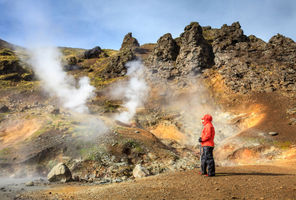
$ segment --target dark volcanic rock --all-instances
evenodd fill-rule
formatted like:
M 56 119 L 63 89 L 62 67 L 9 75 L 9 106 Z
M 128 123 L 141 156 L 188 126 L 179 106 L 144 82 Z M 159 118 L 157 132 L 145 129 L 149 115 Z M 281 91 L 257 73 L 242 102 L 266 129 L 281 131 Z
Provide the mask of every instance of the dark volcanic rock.
M 102 49 L 98 46 L 96 47 L 95 47 L 91 49 L 84 52 L 84 58 L 87 59 L 93 58 L 97 58 L 103 53 Z
M 158 40 L 156 45 L 151 56 L 148 58 L 147 63 L 150 67 L 153 73 L 155 73 L 159 72 L 158 75 L 163 78 L 168 79 L 169 79 L 176 76 L 176 72 L 175 62 L 178 55 L 179 51 L 180 48 L 172 37 L 170 33 L 168 33 L 164 35 Z
M 248 41 L 248 37 L 244 35 L 240 25 L 239 22 L 236 22 L 231 25 L 232 26 L 228 26 L 225 24 L 223 25 L 220 30 L 218 30 L 214 36 L 213 44 L 213 50 L 216 54 L 216 52 L 220 52 L 227 49 L 228 48 L 234 47 L 236 43 L 242 42 L 246 42 Z
M 77 58 L 74 56 L 72 56 L 66 59 L 67 60 L 67 64 L 71 66 L 76 65 L 78 62 Z
M 0 74 L 4 74 L 15 73 L 22 74 L 27 72 L 28 71 L 24 69 L 20 64 L 18 60 L 1 60 L 0 63 Z
M 199 73 L 203 69 L 211 67 L 214 63 L 213 61 L 214 57 L 213 53 L 212 48 L 204 38 L 202 32 L 202 27 L 196 22 L 194 22 L 189 25 L 185 27 L 184 32 L 180 35 L 181 41 L 181 45 L 179 54 L 176 61 L 177 67 L 183 76 L 192 72 L 195 74 Z
M 110 60 L 107 65 L 107 67 L 103 70 L 102 71 L 101 76 L 103 76 L 105 78 L 112 78 L 116 77 L 123 76 L 127 73 L 127 69 L 125 66 L 126 63 L 136 58 L 136 57 L 132 50 L 130 49 L 128 50 L 123 50 L 121 51 L 116 55 L 110 58 Z
M 3 105 L 0 109 L 0 113 L 2 113 L 9 112 L 9 108 L 5 105 Z
M 222 76 L 226 85 L 235 93 L 247 93 L 251 91 L 258 92 L 272 92 L 277 90 L 296 91 L 295 83 L 296 81 L 296 69 L 295 65 L 296 57 L 296 46 L 294 41 L 281 35 L 277 35 L 271 38 L 268 43 L 252 35 L 248 37 L 245 36 L 238 22 L 236 22 L 230 26 L 224 25 L 219 29 L 212 30 L 210 29 L 206 30 L 207 38 L 212 41 L 212 44 L 215 57 L 215 67 L 219 69 L 219 72 Z
M 270 39 L 267 46 L 267 51 L 266 56 L 267 54 L 270 58 L 275 60 L 275 62 L 281 62 L 286 64 L 289 66 L 295 66 L 296 58 L 296 43 L 291 39 L 279 34 L 277 34 Z
M 179 47 L 176 43 L 174 39 L 172 37 L 170 33 L 168 33 L 164 35 L 157 41 L 157 45 L 155 47 L 151 59 L 150 57 L 152 63 L 159 61 L 165 62 L 170 61 L 175 61 L 179 53 Z
M 166 34 L 159 39 L 153 53 L 146 62 L 147 65 L 151 67 L 152 73 L 156 74 L 162 78 L 171 80 L 177 77 L 181 77 L 184 75 L 192 74 L 196 74 L 200 72 L 204 69 L 212 66 L 214 63 L 213 61 L 214 57 L 211 46 L 204 38 L 202 34 L 202 28 L 197 22 L 193 22 L 184 29 L 184 31 L 179 38 L 173 39 L 170 34 Z
M 123 42 L 121 46 L 120 51 L 129 49 L 133 49 L 140 46 L 139 45 L 139 44 L 136 38 L 132 37 L 132 33 L 131 32 L 127 34 L 126 34 L 123 40 Z

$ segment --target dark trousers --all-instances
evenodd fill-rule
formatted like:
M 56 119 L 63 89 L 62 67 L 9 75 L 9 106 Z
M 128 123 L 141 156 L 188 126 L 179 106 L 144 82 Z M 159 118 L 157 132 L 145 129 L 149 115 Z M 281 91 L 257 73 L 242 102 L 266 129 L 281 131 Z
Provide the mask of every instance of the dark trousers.
M 215 176 L 215 164 L 213 156 L 213 151 L 214 147 L 206 146 L 202 147 L 203 151 L 202 150 L 201 163 L 201 170 L 202 174 L 208 174 L 210 176 Z

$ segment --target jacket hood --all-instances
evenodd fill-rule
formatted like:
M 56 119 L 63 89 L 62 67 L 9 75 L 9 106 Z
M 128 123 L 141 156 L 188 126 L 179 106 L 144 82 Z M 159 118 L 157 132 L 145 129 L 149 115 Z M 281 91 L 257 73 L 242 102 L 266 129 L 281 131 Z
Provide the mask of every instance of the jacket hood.
M 204 115 L 204 117 L 202 119 L 204 120 L 203 125 L 207 124 L 207 123 L 212 121 L 212 116 L 208 114 Z

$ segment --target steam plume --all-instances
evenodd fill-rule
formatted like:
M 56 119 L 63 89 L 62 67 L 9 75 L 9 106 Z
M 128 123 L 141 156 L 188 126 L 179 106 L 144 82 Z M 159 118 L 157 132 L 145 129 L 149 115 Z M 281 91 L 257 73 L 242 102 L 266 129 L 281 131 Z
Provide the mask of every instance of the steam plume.
M 30 48 L 29 52 L 30 56 L 29 63 L 39 78 L 44 82 L 44 86 L 45 90 L 51 94 L 55 94 L 62 102 L 64 107 L 72 110 L 76 112 L 83 113 L 87 112 L 88 110 L 85 104 L 88 98 L 93 96 L 94 87 L 89 84 L 89 77 L 82 77 L 78 82 L 71 76 L 66 73 L 62 68 L 60 60 L 60 53 L 57 48 L 53 47 L 36 47 L 34 48 Z
M 126 66 L 128 69 L 127 75 L 129 76 L 129 80 L 127 84 L 128 85 L 118 87 L 114 90 L 113 94 L 118 93 L 115 95 L 122 94 L 124 98 L 124 105 L 123 105 L 127 110 L 122 112 L 114 118 L 117 120 L 127 123 L 132 119 L 136 112 L 137 108 L 143 105 L 145 99 L 146 99 L 149 89 L 149 88 L 143 76 L 144 76 L 144 65 L 138 60 L 135 61 L 127 62 Z
M 88 110 L 85 104 L 88 98 L 90 98 L 93 94 L 94 87 L 89 84 L 89 78 L 84 77 L 77 81 L 71 76 L 62 70 L 61 59 L 61 55 L 58 49 L 52 45 L 54 40 L 56 38 L 59 29 L 55 24 L 50 21 L 50 12 L 45 9 L 47 4 L 36 1 L 16 1 L 12 2 L 13 9 L 15 9 L 14 13 L 18 13 L 18 19 L 22 28 L 27 41 L 26 41 L 29 54 L 29 59 L 24 59 L 33 69 L 35 73 L 42 82 L 45 90 L 51 94 L 58 97 L 64 107 L 80 113 L 86 113 Z M 59 31 L 59 38 L 63 34 Z

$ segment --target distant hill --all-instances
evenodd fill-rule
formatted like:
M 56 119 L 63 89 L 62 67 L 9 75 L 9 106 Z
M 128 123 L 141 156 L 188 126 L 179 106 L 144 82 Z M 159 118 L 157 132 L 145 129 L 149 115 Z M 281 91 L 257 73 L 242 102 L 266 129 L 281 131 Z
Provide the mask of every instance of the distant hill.
M 5 49 L 3 48 L 12 49 L 16 46 L 12 44 L 5 41 L 1 39 L 0 40 L 0 49 Z

